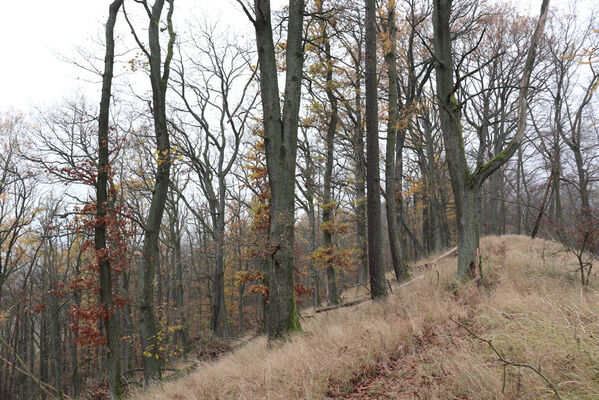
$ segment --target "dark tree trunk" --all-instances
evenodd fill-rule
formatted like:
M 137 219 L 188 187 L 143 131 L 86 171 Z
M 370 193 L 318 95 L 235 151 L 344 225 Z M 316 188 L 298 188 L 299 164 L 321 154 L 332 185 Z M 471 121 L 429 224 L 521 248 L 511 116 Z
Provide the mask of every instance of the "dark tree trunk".
M 40 325 L 39 348 L 39 380 L 44 383 L 48 383 L 48 343 L 47 314 L 43 312 L 40 317 Z M 46 394 L 40 389 L 39 394 L 40 399 L 46 399 Z
M 334 212 L 335 206 L 332 190 L 332 185 L 334 154 L 334 143 L 338 120 L 338 102 L 333 91 L 333 64 L 329 39 L 327 35 L 326 22 L 323 22 L 324 27 L 322 31 L 325 52 L 326 78 L 325 91 L 330 104 L 330 114 L 325 141 L 326 152 L 323 188 L 322 225 L 324 248 L 332 254 L 333 250 L 333 227 L 335 223 L 332 217 Z M 335 266 L 329 261 L 326 268 L 327 284 L 327 301 L 329 305 L 335 305 L 339 303 L 335 272 Z M 323 2 L 319 2 L 319 12 L 322 12 L 322 8 Z
M 400 235 L 397 219 L 397 212 L 398 204 L 396 182 L 396 146 L 399 121 L 398 86 L 398 77 L 396 55 L 396 42 L 397 30 L 395 20 L 395 3 L 391 2 L 388 6 L 388 19 L 387 32 L 389 43 L 385 56 L 385 60 L 387 67 L 389 97 L 388 112 L 386 152 L 385 167 L 385 195 L 386 213 L 388 234 L 392 263 L 397 282 L 405 280 L 409 277 L 408 266 L 401 252 L 399 236 Z
M 161 379 L 161 361 L 157 341 L 158 333 L 154 313 L 154 281 L 156 274 L 156 267 L 159 260 L 158 246 L 161 224 L 170 183 L 170 169 L 172 161 L 169 134 L 167 126 L 166 109 L 166 94 L 175 37 L 172 22 L 172 16 L 174 9 L 174 0 L 166 0 L 170 4 L 167 16 L 167 27 L 169 34 L 169 41 L 163 66 L 159 35 L 160 21 L 165 0 L 160 0 L 156 0 L 151 10 L 148 32 L 150 77 L 152 89 L 152 107 L 154 123 L 154 129 L 158 156 L 154 187 L 145 227 L 140 278 L 140 320 L 139 324 L 141 341 L 142 342 L 144 378 L 146 385 Z
M 175 267 L 175 280 L 174 301 L 177 313 L 178 321 L 180 328 L 177 333 L 178 338 L 176 343 L 179 343 L 185 354 L 189 349 L 189 340 L 188 325 L 186 319 L 184 299 L 184 287 L 183 283 L 184 277 L 184 268 L 182 249 L 182 233 L 181 222 L 179 212 L 179 197 L 173 197 L 169 203 L 169 215 L 170 219 L 169 230 L 169 236 L 171 241 L 172 251 L 172 263 Z
M 51 369 L 54 380 L 53 385 L 59 399 L 63 399 L 64 395 L 62 383 L 63 359 L 62 355 L 63 353 L 61 349 L 62 343 L 60 329 L 60 321 L 59 312 L 58 297 L 50 294 L 48 302 L 48 309 L 50 316 L 50 343 Z
M 362 107 L 360 77 L 357 72 L 355 92 L 356 125 L 354 128 L 354 134 L 355 176 L 356 205 L 356 228 L 358 247 L 359 268 L 358 273 L 358 283 L 362 284 L 366 283 L 368 279 L 367 232 L 366 203 L 366 192 L 365 188 L 366 178 L 366 164 L 365 157 L 364 130 L 362 112 Z
M 455 93 L 460 85 L 455 85 L 451 45 L 451 33 L 449 24 L 452 4 L 452 0 L 433 0 L 433 13 L 434 43 L 437 97 L 440 120 L 455 202 L 458 239 L 458 260 L 457 281 L 468 279 L 471 264 L 476 265 L 476 250 L 479 240 L 479 234 L 480 207 L 478 197 L 482 183 L 494 172 L 507 162 L 520 146 L 526 125 L 527 103 L 527 95 L 536 53 L 536 48 L 543 30 L 548 10 L 549 0 L 544 0 L 541 9 L 541 13 L 528 52 L 522 76 L 518 101 L 518 120 L 516 132 L 509 144 L 486 164 L 480 163 L 475 171 L 471 173 L 467 163 L 461 124 L 461 107 Z
M 293 250 L 294 232 L 295 169 L 296 165 L 298 119 L 301 95 L 301 82 L 304 57 L 302 40 L 304 5 L 304 0 L 290 0 L 288 9 L 289 15 L 286 48 L 286 68 L 285 89 L 282 114 L 277 78 L 277 67 L 272 32 L 270 0 L 255 0 L 255 16 L 254 23 L 260 70 L 260 84 L 262 101 L 266 158 L 271 195 L 270 202 L 270 215 L 269 244 L 271 253 L 266 261 L 267 266 L 269 295 L 267 328 L 269 340 L 283 337 L 290 333 L 301 329 L 298 318 L 294 294 L 293 276 L 294 258 Z
M 216 250 L 215 255 L 214 284 L 214 291 L 212 307 L 211 324 L 211 328 L 214 334 L 218 337 L 224 337 L 228 336 L 228 324 L 226 314 L 224 283 L 225 263 L 224 245 L 225 235 L 225 187 L 224 176 L 219 181 L 219 192 L 218 199 L 214 198 L 213 215 L 213 223 L 215 246 Z
M 376 19 L 375 0 L 366 0 L 366 7 L 365 70 L 367 145 L 367 204 L 368 226 L 368 260 L 370 276 L 371 296 L 375 300 L 387 296 L 387 288 L 382 253 L 381 211 L 380 192 L 378 121 L 378 108 L 376 60 Z
M 98 173 L 96 185 L 96 212 L 97 220 L 94 232 L 94 243 L 99 270 L 100 292 L 100 301 L 107 312 L 103 322 L 106 334 L 108 351 L 108 379 L 111 396 L 117 398 L 123 398 L 123 387 L 121 381 L 120 359 L 119 314 L 114 311 L 113 298 L 113 280 L 110 260 L 106 254 L 107 244 L 106 220 L 109 201 L 107 192 L 110 171 L 109 156 L 109 134 L 110 130 L 109 121 L 114 59 L 114 31 L 117 15 L 124 0 L 114 0 L 109 7 L 109 15 L 106 25 L 106 49 L 102 89 L 98 122 Z

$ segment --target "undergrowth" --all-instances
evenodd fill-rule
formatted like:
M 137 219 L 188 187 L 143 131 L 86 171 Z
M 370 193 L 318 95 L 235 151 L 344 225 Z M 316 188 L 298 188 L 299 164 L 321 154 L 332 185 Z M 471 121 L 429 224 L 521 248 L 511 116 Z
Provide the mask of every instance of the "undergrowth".
M 572 257 L 562 252 L 559 245 L 548 241 L 511 235 L 485 238 L 481 244 L 486 289 L 472 285 L 461 288 L 457 295 L 450 290 L 455 276 L 456 259 L 452 257 L 441 260 L 431 267 L 414 269 L 413 276 L 425 276 L 398 290 L 385 302 L 369 302 L 316 315 L 303 323 L 304 334 L 295 336 L 282 346 L 267 350 L 265 338 L 258 339 L 215 361 L 203 362 L 189 375 L 146 392 L 133 393 L 131 397 L 139 399 L 294 399 L 353 398 L 370 399 L 551 399 L 557 396 L 538 374 L 526 368 L 504 365 L 483 338 L 490 341 L 506 360 L 534 367 L 553 385 L 563 399 L 599 399 L 599 292 L 592 276 L 590 286 L 583 290 L 578 282 L 567 278 L 574 266 Z M 479 336 L 474 338 L 460 323 Z

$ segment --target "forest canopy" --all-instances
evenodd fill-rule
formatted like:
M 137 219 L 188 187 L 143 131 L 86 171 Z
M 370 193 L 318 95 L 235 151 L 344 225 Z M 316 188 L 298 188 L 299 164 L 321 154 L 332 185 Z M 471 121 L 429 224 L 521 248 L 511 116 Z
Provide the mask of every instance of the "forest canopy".
M 265 334 L 271 347 L 302 331 L 303 312 L 344 305 L 353 289 L 366 288 L 371 299 L 384 300 L 394 285 L 411 280 L 414 261 L 458 248 L 454 289 L 484 280 L 480 236 L 514 234 L 555 240 L 576 257 L 575 279 L 585 288 L 592 280 L 593 263 L 599 249 L 598 186 L 599 173 L 597 91 L 599 84 L 599 25 L 595 9 L 585 3 L 552 6 L 545 0 L 528 13 L 512 2 L 449 0 L 292 0 L 271 6 L 270 0 L 237 0 L 231 3 L 241 17 L 235 27 L 226 16 L 183 19 L 184 0 L 106 0 L 101 44 L 91 41 L 68 62 L 94 76 L 84 89 L 56 102 L 22 111 L 0 110 L 0 399 L 76 398 L 98 393 L 122 399 L 128 387 L 149 386 L 164 379 L 173 362 L 188 356 L 215 358 L 237 341 Z

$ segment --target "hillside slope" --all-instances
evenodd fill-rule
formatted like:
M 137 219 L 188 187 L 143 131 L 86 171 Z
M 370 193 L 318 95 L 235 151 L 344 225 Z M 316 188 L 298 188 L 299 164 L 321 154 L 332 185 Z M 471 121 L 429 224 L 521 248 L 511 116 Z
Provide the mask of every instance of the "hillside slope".
M 455 274 L 455 257 L 444 258 L 436 264 L 414 268 L 413 275 L 424 277 L 396 291 L 383 303 L 366 302 L 355 306 L 317 314 L 303 322 L 304 333 L 275 349 L 267 350 L 265 338 L 258 339 L 214 362 L 203 363 L 191 374 L 145 393 L 132 394 L 137 399 L 383 399 L 549 399 L 558 397 L 550 385 L 565 399 L 599 399 L 599 295 L 596 277 L 591 277 L 591 287 L 583 291 L 576 277 L 574 260 L 555 243 L 521 236 L 486 237 L 482 244 L 483 267 L 487 288 L 466 287 L 456 296 L 449 290 Z M 472 336 L 465 328 L 490 341 L 506 361 L 525 364 L 539 370 L 541 376 L 527 367 L 504 366 L 488 344 Z

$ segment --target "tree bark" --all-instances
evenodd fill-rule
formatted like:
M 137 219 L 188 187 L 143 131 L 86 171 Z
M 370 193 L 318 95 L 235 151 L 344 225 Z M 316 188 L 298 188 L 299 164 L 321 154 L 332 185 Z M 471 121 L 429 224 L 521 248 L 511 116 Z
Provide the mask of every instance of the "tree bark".
M 169 39 L 164 65 L 162 61 L 159 35 L 160 21 L 165 0 L 156 0 L 151 10 L 148 32 L 150 77 L 152 92 L 152 107 L 154 123 L 154 130 L 158 154 L 154 188 L 145 227 L 145 232 L 142 251 L 142 262 L 140 278 L 140 320 L 139 324 L 143 355 L 144 381 L 148 385 L 161 379 L 161 361 L 159 353 L 157 337 L 159 332 L 156 326 L 154 311 L 154 282 L 158 260 L 158 244 L 162 219 L 170 183 L 170 168 L 172 163 L 169 134 L 167 126 L 166 109 L 166 94 L 175 37 L 172 22 L 172 16 L 174 9 L 174 0 L 166 0 L 169 4 L 167 23 Z
M 338 102 L 333 91 L 333 62 L 331 54 L 331 49 L 326 27 L 326 20 L 323 24 L 322 34 L 325 53 L 326 75 L 325 92 L 330 104 L 330 113 L 325 142 L 326 152 L 323 188 L 322 224 L 324 247 L 331 256 L 334 251 L 333 246 L 333 227 L 335 223 L 332 217 L 334 212 L 335 206 L 332 193 L 332 182 L 334 155 L 334 143 L 338 120 Z M 335 272 L 335 266 L 328 260 L 326 269 L 327 283 L 327 299 L 329 305 L 335 305 L 339 303 Z M 319 4 L 318 12 L 322 13 L 323 0 Z
M 367 204 L 368 226 L 368 260 L 370 276 L 371 296 L 374 300 L 386 297 L 387 289 L 382 253 L 381 211 L 380 192 L 378 118 L 376 56 L 376 19 L 375 0 L 366 0 L 366 6 L 365 69 L 366 109 L 367 143 Z
M 101 98 L 98 122 L 98 172 L 96 186 L 96 224 L 94 230 L 94 243 L 99 270 L 100 296 L 100 301 L 106 312 L 103 322 L 107 338 L 108 380 L 111 397 L 116 398 L 123 398 L 124 393 L 121 380 L 120 357 L 119 314 L 114 310 L 113 297 L 113 280 L 110 260 L 107 253 L 108 248 L 107 243 L 106 223 L 109 201 L 107 191 L 110 171 L 109 154 L 109 135 L 110 129 L 109 122 L 115 47 L 114 38 L 114 29 L 118 13 L 124 0 L 114 0 L 109 7 L 109 15 L 106 25 L 106 48 Z
M 216 252 L 215 256 L 214 285 L 214 293 L 212 306 L 211 329 L 217 337 L 224 337 L 228 336 L 228 324 L 226 314 L 224 285 L 225 261 L 224 247 L 225 233 L 225 204 L 226 200 L 225 193 L 226 184 L 224 181 L 224 175 L 219 178 L 219 190 L 218 199 L 214 199 L 214 204 L 212 212 L 214 224 L 213 224 Z
M 366 178 L 366 169 L 364 141 L 364 130 L 362 112 L 361 89 L 359 71 L 359 64 L 356 69 L 355 103 L 355 113 L 356 125 L 354 131 L 355 182 L 356 202 L 356 228 L 358 247 L 359 268 L 358 273 L 358 284 L 366 283 L 368 279 L 367 232 L 366 203 L 366 192 L 365 188 Z
M 288 9 L 289 15 L 286 48 L 286 65 L 285 88 L 282 114 L 280 103 L 275 52 L 272 32 L 270 0 L 255 0 L 255 16 L 254 23 L 260 70 L 260 85 L 262 101 L 266 159 L 271 193 L 270 204 L 269 255 L 266 261 L 269 296 L 267 328 L 269 340 L 285 337 L 288 333 L 301 330 L 294 295 L 293 275 L 294 257 L 293 251 L 294 233 L 295 169 L 296 165 L 298 119 L 301 96 L 301 82 L 304 57 L 302 40 L 304 0 L 290 0 Z
M 458 239 L 458 260 L 457 281 L 468 280 L 470 264 L 476 265 L 476 247 L 479 241 L 479 228 L 474 226 L 480 218 L 480 207 L 477 199 L 482 183 L 495 171 L 505 164 L 520 146 L 526 125 L 528 87 L 534 64 L 537 44 L 543 31 L 548 12 L 549 0 L 543 0 L 540 14 L 526 59 L 521 81 L 518 102 L 518 121 L 515 135 L 508 145 L 485 164 L 481 163 L 472 174 L 467 163 L 462 133 L 460 105 L 455 94 L 459 87 L 454 81 L 454 72 L 452 59 L 450 22 L 452 0 L 433 0 L 434 48 L 437 96 L 440 120 L 454 196 L 456 212 Z
M 408 266 L 401 252 L 397 219 L 397 212 L 398 204 L 396 182 L 396 146 L 399 121 L 398 88 L 398 77 L 396 55 L 396 41 L 397 29 L 395 21 L 395 2 L 391 1 L 387 3 L 388 11 L 387 33 L 388 39 L 388 44 L 385 44 L 385 60 L 387 67 L 389 97 L 388 110 L 387 134 L 385 168 L 385 198 L 387 225 L 392 263 L 396 279 L 399 282 L 409 278 Z

